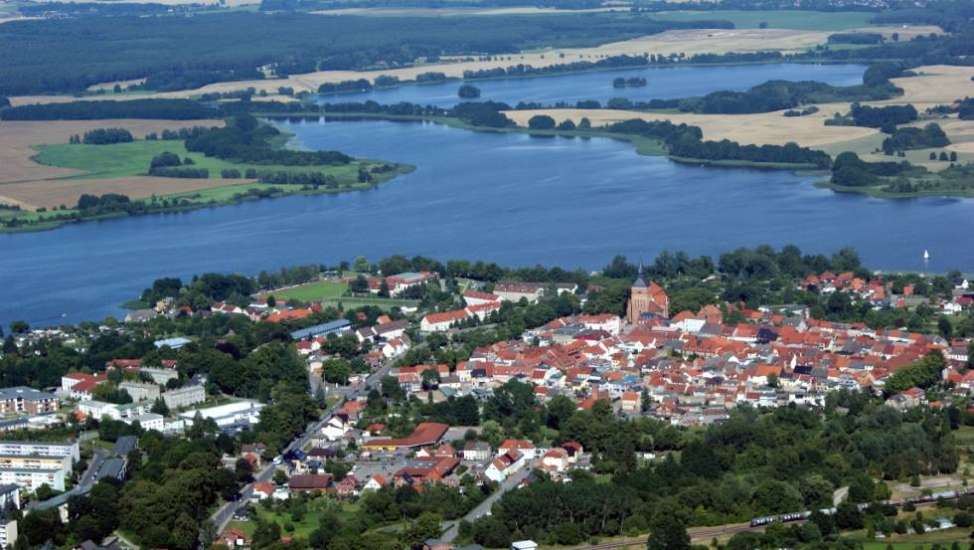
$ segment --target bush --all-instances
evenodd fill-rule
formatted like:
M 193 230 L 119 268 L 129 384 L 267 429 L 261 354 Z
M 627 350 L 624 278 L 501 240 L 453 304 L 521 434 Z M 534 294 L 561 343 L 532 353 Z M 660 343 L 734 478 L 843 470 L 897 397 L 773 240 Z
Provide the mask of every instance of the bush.
M 126 143 L 135 141 L 132 135 L 128 130 L 121 128 L 107 128 L 103 129 L 97 129 L 85 132 L 82 143 L 92 145 L 103 145 L 119 143 Z
M 555 120 L 551 117 L 546 115 L 535 115 L 528 121 L 528 128 L 536 130 L 553 130 L 556 126 Z
M 165 167 L 179 166 L 181 165 L 181 161 L 178 155 L 170 152 L 164 152 L 152 158 L 150 165 L 150 174 L 153 169 Z
M 472 85 L 468 84 L 464 84 L 459 87 L 458 92 L 458 97 L 462 99 L 475 99 L 480 97 L 481 93 L 480 89 Z

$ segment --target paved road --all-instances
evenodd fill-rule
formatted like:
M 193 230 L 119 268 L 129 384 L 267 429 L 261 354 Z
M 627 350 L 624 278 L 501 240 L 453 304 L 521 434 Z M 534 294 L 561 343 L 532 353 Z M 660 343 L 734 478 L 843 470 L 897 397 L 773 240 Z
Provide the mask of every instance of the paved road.
M 464 520 L 472 522 L 484 516 L 489 514 L 493 504 L 497 501 L 507 492 L 515 488 L 531 474 L 532 468 L 527 465 L 502 482 L 496 491 L 462 518 Z M 458 534 L 460 520 L 452 522 L 445 532 L 439 539 L 443 542 L 450 543 L 454 541 Z
M 303 434 L 288 444 L 282 452 L 282 455 L 290 451 L 302 449 L 308 445 L 311 439 L 341 407 L 345 401 L 352 400 L 366 394 L 374 387 L 378 386 L 382 378 L 388 374 L 394 362 L 388 361 L 377 370 L 368 376 L 364 382 L 346 389 L 341 400 L 325 411 L 321 419 L 308 426 Z M 211 515 L 210 520 L 218 533 L 222 532 L 235 514 L 249 502 L 253 493 L 254 483 L 271 481 L 277 466 L 272 463 L 266 465 L 254 475 L 255 481 L 246 485 L 242 488 L 236 501 L 227 502 Z
M 109 455 L 108 451 L 100 448 L 96 448 L 87 469 L 81 477 L 78 484 L 71 490 L 44 501 L 29 503 L 27 507 L 32 510 L 42 510 L 63 505 L 71 496 L 80 495 L 84 495 L 88 493 L 97 481 L 96 476 L 102 465 Z

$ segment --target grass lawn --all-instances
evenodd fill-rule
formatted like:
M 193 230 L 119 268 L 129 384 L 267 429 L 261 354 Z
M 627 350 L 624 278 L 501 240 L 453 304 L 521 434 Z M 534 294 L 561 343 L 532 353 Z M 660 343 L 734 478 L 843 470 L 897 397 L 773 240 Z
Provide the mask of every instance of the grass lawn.
M 264 521 L 277 523 L 281 528 L 282 535 L 291 536 L 306 540 L 320 525 L 320 518 L 324 515 L 321 513 L 333 507 L 341 518 L 349 521 L 359 508 L 357 503 L 336 502 L 328 497 L 318 497 L 308 502 L 306 512 L 301 521 L 295 522 L 289 512 L 281 512 L 268 510 L 258 503 L 253 508 L 257 513 L 258 517 Z M 229 524 L 241 529 L 251 537 L 256 526 L 255 522 L 251 521 L 240 522 L 234 521 Z M 290 525 L 292 529 L 286 529 Z
M 241 164 L 207 157 L 200 153 L 191 153 L 186 150 L 184 142 L 177 140 L 139 140 L 133 142 L 108 145 L 62 144 L 37 146 L 38 154 L 33 158 L 40 164 L 82 170 L 86 173 L 75 178 L 118 178 L 139 175 L 146 175 L 152 158 L 164 152 L 174 153 L 183 158 L 189 157 L 195 162 L 194 167 L 208 169 L 211 178 L 219 178 L 223 169 L 237 169 L 242 172 L 248 168 L 262 170 L 296 172 L 323 172 L 334 176 L 342 183 L 357 183 L 359 163 L 353 162 L 346 165 L 330 166 L 290 166 Z
M 341 282 L 329 281 L 319 281 L 308 283 L 284 290 L 272 292 L 276 299 L 291 300 L 293 299 L 305 302 L 336 299 L 344 295 L 347 289 L 347 284 Z
M 766 23 L 769 28 L 824 31 L 838 31 L 868 26 L 873 14 L 869 12 L 825 12 L 796 10 L 762 11 L 719 10 L 721 11 L 682 11 L 662 12 L 653 14 L 654 19 L 665 21 L 729 20 L 738 28 L 759 28 L 761 23 Z
M 953 436 L 959 447 L 974 446 L 974 426 L 961 425 L 957 430 L 953 432 Z
M 323 305 L 332 305 L 336 306 L 340 302 L 345 309 L 362 307 L 363 306 L 374 306 L 384 310 L 388 310 L 394 307 L 415 307 L 420 303 L 416 300 L 372 297 L 343 297 L 323 301 Z

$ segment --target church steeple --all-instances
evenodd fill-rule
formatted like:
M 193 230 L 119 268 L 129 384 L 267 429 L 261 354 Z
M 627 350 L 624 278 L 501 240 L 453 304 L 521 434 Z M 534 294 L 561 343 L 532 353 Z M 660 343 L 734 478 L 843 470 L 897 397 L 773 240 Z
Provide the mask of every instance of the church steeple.
M 644 279 L 644 271 L 643 264 L 644 263 L 640 262 L 637 278 L 633 285 L 633 288 L 645 288 L 647 287 L 646 283 Z

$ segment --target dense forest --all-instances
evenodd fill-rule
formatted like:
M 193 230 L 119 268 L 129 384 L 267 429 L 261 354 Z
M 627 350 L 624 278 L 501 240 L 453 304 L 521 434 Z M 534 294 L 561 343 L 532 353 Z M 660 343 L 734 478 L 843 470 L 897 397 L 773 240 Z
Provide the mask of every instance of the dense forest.
M 936 148 L 943 147 L 951 143 L 941 127 L 935 123 L 929 123 L 922 128 L 910 127 L 896 128 L 893 134 L 882 142 L 882 148 L 884 153 L 888 154 L 911 149 Z
M 270 164 L 296 166 L 348 164 L 353 159 L 345 154 L 334 151 L 300 151 L 288 149 L 273 148 L 269 140 L 280 135 L 280 131 L 270 125 L 262 124 L 251 115 L 241 114 L 228 119 L 228 124 L 222 128 L 214 128 L 202 131 L 186 140 L 186 150 L 200 152 L 207 156 L 238 162 L 254 164 Z
M 786 81 L 770 81 L 743 92 L 725 91 L 714 92 L 699 98 L 689 98 L 679 102 L 680 111 L 709 114 L 739 114 L 769 112 L 792 108 L 808 103 L 824 103 L 846 101 L 859 101 L 889 99 L 902 92 L 887 81 L 872 85 L 868 84 L 844 87 L 840 87 L 813 81 L 790 82 Z
M 256 68 L 271 65 L 277 75 L 332 69 L 359 69 L 408 65 L 423 57 L 431 61 L 448 54 L 495 55 L 541 46 L 585 46 L 661 32 L 673 28 L 704 28 L 727 23 L 662 23 L 645 16 L 584 15 L 580 14 L 480 17 L 422 18 L 377 18 L 342 16 L 327 17 L 292 13 L 265 14 L 239 12 L 193 16 L 84 18 L 17 21 L 0 26 L 0 94 L 12 95 L 45 92 L 78 92 L 95 83 L 148 77 L 147 89 L 176 89 L 227 78 L 238 79 L 253 75 Z
M 630 534 L 659 529 L 664 517 L 682 526 L 713 525 L 747 521 L 750 517 L 830 507 L 835 488 L 849 486 L 849 502 L 833 516 L 815 517 L 792 541 L 769 545 L 730 543 L 732 548 L 791 547 L 833 539 L 838 530 L 873 525 L 877 532 L 892 533 L 898 526 L 885 507 L 877 505 L 859 513 L 854 503 L 873 503 L 889 497 L 888 480 L 908 480 L 912 475 L 955 472 L 960 458 L 951 432 L 958 427 L 959 411 L 919 411 L 901 413 L 864 394 L 839 393 L 830 396 L 824 413 L 787 406 L 767 413 L 739 407 L 728 421 L 676 439 L 658 437 L 659 428 L 644 420 L 632 422 L 616 419 L 605 401 L 588 411 L 568 410 L 551 420 L 553 402 L 539 413 L 529 407 L 515 410 L 515 426 L 523 415 L 535 416 L 535 422 L 558 426 L 558 440 L 576 440 L 595 455 L 594 470 L 612 477 L 598 479 L 587 472 L 576 474 L 574 483 L 560 483 L 543 480 L 504 495 L 489 515 L 462 527 L 463 534 L 477 543 L 500 548 L 515 540 L 529 538 L 551 544 L 577 545 L 595 536 Z M 636 462 L 635 451 L 662 452 L 663 459 L 650 463 Z M 665 544 L 659 548 L 690 548 Z M 867 472 L 874 472 L 881 481 L 875 481 Z M 679 458 L 668 451 L 680 449 Z
M 63 103 L 33 104 L 3 109 L 0 113 L 0 120 L 89 120 L 134 118 L 139 119 L 187 120 L 220 118 L 220 112 L 216 109 L 188 99 L 143 99 L 124 101 L 79 101 Z
M 876 185 L 882 182 L 880 178 L 898 176 L 917 169 L 907 161 L 897 162 L 888 161 L 882 162 L 868 162 L 861 160 L 854 152 L 843 152 L 836 157 L 833 163 L 831 180 L 834 184 L 847 187 L 863 187 Z

